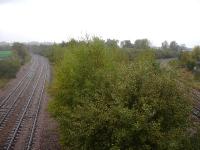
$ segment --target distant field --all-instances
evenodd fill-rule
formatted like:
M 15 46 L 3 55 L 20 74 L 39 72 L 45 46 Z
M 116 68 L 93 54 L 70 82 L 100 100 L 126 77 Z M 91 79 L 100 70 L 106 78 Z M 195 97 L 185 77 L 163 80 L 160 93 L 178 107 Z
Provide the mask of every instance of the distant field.
M 0 51 L 0 59 L 3 59 L 11 56 L 12 55 L 12 51 L 8 50 L 4 51 Z

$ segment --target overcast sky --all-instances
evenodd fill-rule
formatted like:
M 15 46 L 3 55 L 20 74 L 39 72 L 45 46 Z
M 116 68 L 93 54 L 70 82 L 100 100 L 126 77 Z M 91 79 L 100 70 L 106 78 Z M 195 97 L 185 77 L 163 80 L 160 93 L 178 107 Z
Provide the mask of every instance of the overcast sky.
M 129 39 L 132 41 L 142 38 L 147 38 L 155 45 L 159 46 L 162 41 L 166 40 L 170 41 L 175 40 L 180 44 L 184 43 L 188 46 L 200 45 L 200 0 L 0 0 L 0 41 L 18 41 L 22 42 L 33 41 L 38 41 L 45 42 L 43 41 L 59 42 L 68 40 L 71 38 L 77 38 L 84 37 L 86 34 L 99 36 L 104 39 L 111 38 L 122 40 Z

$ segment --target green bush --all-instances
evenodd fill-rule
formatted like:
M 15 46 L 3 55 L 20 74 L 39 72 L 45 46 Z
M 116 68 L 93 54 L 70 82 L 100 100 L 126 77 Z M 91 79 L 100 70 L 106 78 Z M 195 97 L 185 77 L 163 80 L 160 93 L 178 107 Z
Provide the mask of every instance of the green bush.
M 0 60 L 0 79 L 4 79 L 15 78 L 17 73 L 19 70 L 21 66 L 22 65 L 26 63 L 30 58 L 28 51 L 25 45 L 24 45 L 20 43 L 14 43 L 12 49 L 13 47 L 12 53 L 13 54 L 9 57 L 2 60 Z
M 16 55 L 17 58 L 18 56 L 21 65 L 23 65 L 30 60 L 30 56 L 27 48 L 24 44 L 18 43 L 14 43 L 12 47 L 12 48 Z
M 20 67 L 20 64 L 18 60 L 13 58 L 9 58 L 11 59 L 1 60 L 0 63 L 0 78 L 13 78 L 17 75 L 16 74 Z
M 192 51 L 192 56 L 196 61 L 200 61 L 200 46 L 195 46 Z
M 78 42 L 72 46 L 64 47 L 64 53 L 63 58 L 56 62 L 54 73 L 54 80 L 50 90 L 53 100 L 49 107 L 52 114 L 57 120 L 60 126 L 61 140 L 64 149 L 86 149 L 91 150 L 95 149 L 99 150 L 116 149 L 134 149 L 138 150 L 149 149 L 179 149 L 186 135 L 186 131 L 189 127 L 189 117 L 191 108 L 186 92 L 176 81 L 175 75 L 160 69 L 154 58 L 155 57 L 151 51 L 143 52 L 136 57 L 134 61 L 128 62 L 126 57 L 119 49 L 107 47 L 103 41 L 95 39 L 93 41 L 83 42 Z

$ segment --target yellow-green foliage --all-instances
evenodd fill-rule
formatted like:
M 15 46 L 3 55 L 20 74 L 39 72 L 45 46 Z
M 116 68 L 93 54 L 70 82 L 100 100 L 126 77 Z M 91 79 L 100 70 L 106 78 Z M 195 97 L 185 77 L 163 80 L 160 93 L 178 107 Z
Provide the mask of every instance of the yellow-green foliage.
M 200 46 L 195 46 L 197 47 L 194 47 L 192 51 L 181 52 L 180 54 L 179 61 L 180 59 L 180 64 L 184 66 L 185 68 L 186 66 L 189 70 L 193 70 L 196 65 L 197 65 L 197 61 L 200 61 Z
M 0 63 L 0 79 L 13 78 L 17 75 L 16 74 L 20 67 L 20 63 L 18 59 L 19 58 L 17 58 L 13 56 L 14 57 L 8 58 L 10 59 L 1 60 Z
M 192 55 L 194 59 L 200 61 L 200 46 L 196 46 L 196 48 L 195 46 L 192 52 Z
M 64 149 L 85 149 L 89 150 L 126 149 L 133 149 L 137 150 L 150 149 L 180 149 L 182 146 L 182 140 L 185 139 L 186 131 L 190 125 L 188 121 L 191 109 L 186 92 L 176 81 L 175 76 L 168 72 L 161 70 L 155 60 L 153 52 L 144 52 L 140 54 L 132 62 L 127 62 L 128 58 L 119 49 L 107 47 L 104 42 L 98 39 L 86 42 L 78 42 L 71 46 L 64 47 L 62 59 L 58 60 L 55 66 L 53 83 L 50 90 L 53 100 L 50 105 L 50 110 L 52 114 L 58 121 L 60 126 L 61 140 Z
M 17 54 L 16 55 L 19 59 L 21 65 L 23 65 L 30 60 L 30 56 L 27 48 L 24 44 L 20 43 L 14 43 L 12 47 L 13 51 Z

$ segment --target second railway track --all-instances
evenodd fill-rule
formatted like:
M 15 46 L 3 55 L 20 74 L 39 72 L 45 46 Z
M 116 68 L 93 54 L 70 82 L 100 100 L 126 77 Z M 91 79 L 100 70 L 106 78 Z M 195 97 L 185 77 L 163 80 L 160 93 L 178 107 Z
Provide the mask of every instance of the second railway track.
M 30 69 L 24 76 L 17 84 L 9 93 L 10 94 L 5 95 L 7 96 L 3 98 L 2 99 L 0 103 L 0 109 L 9 99 L 20 87 L 30 75 L 33 70 L 33 69 L 35 66 L 37 62 L 38 61 L 34 61 L 34 60 L 36 56 L 33 56 L 32 61 L 31 59 L 31 64 Z
M 39 115 L 41 102 L 43 99 L 44 92 L 46 79 L 48 76 L 48 63 L 43 57 L 37 56 L 39 58 L 34 60 L 31 71 L 24 76 L 17 85 L 11 92 L 18 94 L 9 93 L 5 99 L 6 99 L 4 103 L 0 109 L 1 118 L 0 119 L 0 149 L 8 149 L 6 150 L 13 149 L 30 149 L 33 142 L 37 120 Z

